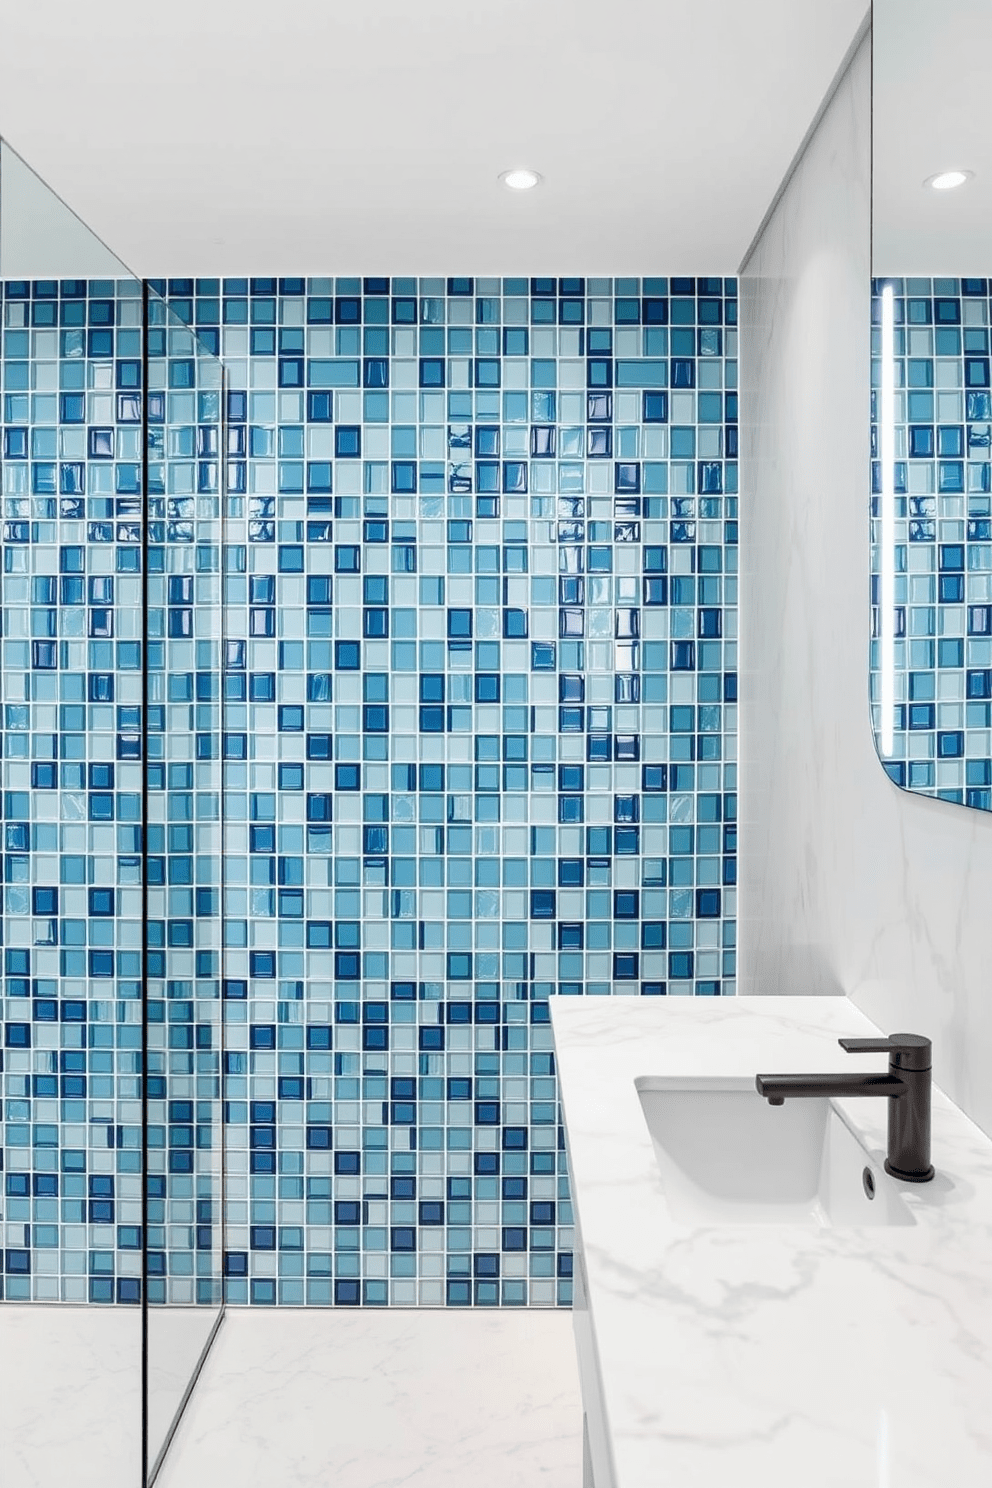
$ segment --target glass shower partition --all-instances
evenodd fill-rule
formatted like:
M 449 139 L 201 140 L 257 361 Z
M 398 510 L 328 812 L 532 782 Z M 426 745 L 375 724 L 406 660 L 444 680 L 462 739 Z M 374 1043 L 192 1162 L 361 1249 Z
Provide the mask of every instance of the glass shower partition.
M 154 1480 L 222 1316 L 223 1215 L 221 958 L 221 585 L 224 393 L 221 363 L 157 293 L 146 286 L 145 436 L 147 507 L 143 532 L 146 624 L 147 948 L 147 1427 L 148 1483 Z
M 222 1315 L 221 930 L 221 548 L 224 390 L 220 362 L 150 286 L 136 278 L 5 143 L 0 143 L 0 262 L 3 525 L 0 545 L 3 891 L 0 1184 L 0 1482 L 14 1488 L 71 1477 L 82 1488 L 145 1488 L 153 1482 Z
M 142 1207 L 142 875 L 144 767 L 142 753 L 142 285 L 5 143 L 0 142 L 0 300 L 2 304 L 2 654 L 3 1012 L 0 1234 L 3 1262 L 0 1313 L 0 1481 L 8 1488 L 69 1480 L 83 1488 L 136 1488 L 142 1481 L 143 1230 Z

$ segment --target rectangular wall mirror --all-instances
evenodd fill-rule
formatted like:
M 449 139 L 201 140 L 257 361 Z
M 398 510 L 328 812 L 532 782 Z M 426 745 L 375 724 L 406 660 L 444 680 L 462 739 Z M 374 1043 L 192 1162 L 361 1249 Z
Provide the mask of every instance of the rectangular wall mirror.
M 938 7 L 921 0 L 875 0 L 873 8 L 872 379 L 872 469 L 871 496 L 872 585 L 871 708 L 876 747 L 886 771 L 899 787 L 983 810 L 992 810 L 992 404 L 989 333 L 992 262 L 992 139 L 988 131 L 986 61 L 992 41 L 992 8 L 978 0 L 947 0 Z

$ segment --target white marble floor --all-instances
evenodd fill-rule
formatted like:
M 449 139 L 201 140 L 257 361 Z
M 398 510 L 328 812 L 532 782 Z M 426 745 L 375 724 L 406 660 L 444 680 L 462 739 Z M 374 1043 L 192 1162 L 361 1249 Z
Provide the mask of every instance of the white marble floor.
M 136 1488 L 140 1477 L 141 1412 L 141 1317 L 138 1308 L 4 1303 L 0 1308 L 0 1483 L 3 1488 L 96 1488 Z
M 581 1481 L 581 1408 L 570 1313 L 564 1312 L 344 1311 L 228 1309 L 157 1481 L 156 1488 L 393 1488 L 579 1488 Z

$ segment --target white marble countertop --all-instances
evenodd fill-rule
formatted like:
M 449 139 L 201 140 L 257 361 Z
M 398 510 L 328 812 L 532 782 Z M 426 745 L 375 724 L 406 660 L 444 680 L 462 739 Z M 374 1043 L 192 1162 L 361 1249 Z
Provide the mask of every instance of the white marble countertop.
M 893 1228 L 822 1228 L 744 1225 L 692 1228 L 674 1223 L 667 1208 L 655 1155 L 634 1082 L 638 1076 L 748 1076 L 761 1072 L 851 1071 L 837 1037 L 879 1032 L 846 998 L 744 997 L 724 1000 L 553 999 L 552 1014 L 575 1211 L 617 1488 L 987 1488 L 992 1481 L 992 1142 L 937 1089 L 933 1091 L 932 1183 L 897 1185 L 917 1223 Z M 885 1152 L 886 1100 L 854 1099 L 836 1102 L 880 1168 Z M 857 1068 L 885 1070 L 886 1056 L 861 1056 Z

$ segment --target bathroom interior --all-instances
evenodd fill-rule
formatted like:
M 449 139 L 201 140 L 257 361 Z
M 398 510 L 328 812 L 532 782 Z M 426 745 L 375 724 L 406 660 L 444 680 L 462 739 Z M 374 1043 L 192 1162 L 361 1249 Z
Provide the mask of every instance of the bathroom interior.
M 177 1 L 165 13 L 46 0 L 0 7 L 2 981 L 0 985 L 0 1475 L 3 1488 L 389 1488 L 656 1488 L 660 1484 L 827 1488 L 983 1488 L 991 1479 L 992 919 L 992 148 L 982 124 L 992 13 L 976 0 L 758 0 L 752 7 L 579 0 L 262 5 Z

